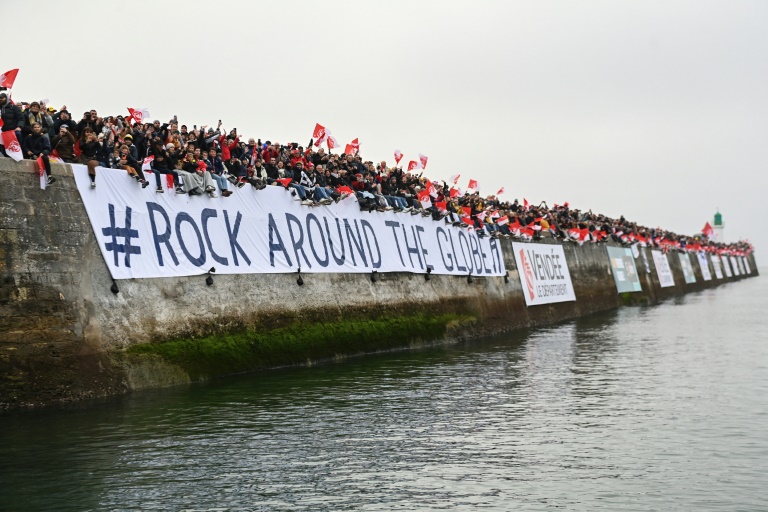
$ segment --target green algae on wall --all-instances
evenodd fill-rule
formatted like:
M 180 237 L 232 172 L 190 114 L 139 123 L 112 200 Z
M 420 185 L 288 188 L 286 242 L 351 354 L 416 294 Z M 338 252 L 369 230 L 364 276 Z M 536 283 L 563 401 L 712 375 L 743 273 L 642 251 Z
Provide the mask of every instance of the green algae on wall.
M 140 363 L 145 356 L 160 357 L 166 362 L 187 372 L 192 381 L 205 378 L 285 365 L 300 364 L 330 358 L 406 347 L 413 342 L 436 340 L 444 337 L 448 329 L 475 323 L 475 317 L 452 314 L 433 315 L 418 314 L 412 316 L 314 323 L 295 323 L 289 326 L 266 331 L 248 330 L 237 333 L 223 334 L 191 339 L 179 339 L 156 343 L 148 343 L 131 346 L 126 351 L 129 361 Z

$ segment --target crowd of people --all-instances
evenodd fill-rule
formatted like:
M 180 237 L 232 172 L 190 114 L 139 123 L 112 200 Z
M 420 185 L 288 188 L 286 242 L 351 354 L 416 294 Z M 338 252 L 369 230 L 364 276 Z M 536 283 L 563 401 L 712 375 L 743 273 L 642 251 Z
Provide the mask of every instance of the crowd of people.
M 312 140 L 305 146 L 295 142 L 283 144 L 241 135 L 236 129 L 223 130 L 221 121 L 214 127 L 181 124 L 175 116 L 167 122 L 138 123 L 130 116 L 100 116 L 96 109 L 87 110 L 77 122 L 65 105 L 57 109 L 40 102 L 12 104 L 5 93 L 0 93 L 0 108 L 4 131 L 15 131 L 25 158 L 42 161 L 50 184 L 56 180 L 51 174 L 50 160 L 87 164 L 91 187 L 96 187 L 98 172 L 105 172 L 104 168 L 125 171 L 144 189 L 149 185 L 144 171 L 152 171 L 156 193 L 164 193 L 163 182 L 172 183 L 176 193 L 227 197 L 248 184 L 258 190 L 271 186 L 284 187 L 293 199 L 308 207 L 332 204 L 349 195 L 355 195 L 362 211 L 392 211 L 403 214 L 420 215 L 457 226 L 474 229 L 479 236 L 535 241 L 547 237 L 570 243 L 602 243 L 609 240 L 625 245 L 637 244 L 679 251 L 705 251 L 728 255 L 743 255 L 752 252 L 752 245 L 744 241 L 730 244 L 718 243 L 701 234 L 682 235 L 659 228 L 644 227 L 623 217 L 617 218 L 571 208 L 568 203 L 550 206 L 543 202 L 537 205 L 503 200 L 495 195 L 482 196 L 478 191 L 461 192 L 453 183 L 431 180 L 421 173 L 404 171 L 402 167 L 364 160 L 358 151 L 336 154 L 316 146 Z

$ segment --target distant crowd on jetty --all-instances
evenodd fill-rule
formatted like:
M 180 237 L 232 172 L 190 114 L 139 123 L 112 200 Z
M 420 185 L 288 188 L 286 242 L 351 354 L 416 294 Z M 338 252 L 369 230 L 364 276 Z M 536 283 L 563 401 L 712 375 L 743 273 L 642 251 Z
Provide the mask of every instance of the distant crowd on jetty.
M 461 191 L 457 186 L 459 175 L 447 181 L 435 181 L 419 173 L 382 161 L 376 163 L 362 159 L 358 145 L 338 155 L 319 147 L 312 138 L 307 146 L 294 142 L 283 144 L 241 135 L 236 129 L 224 131 L 220 120 L 216 127 L 181 124 L 175 116 L 167 122 L 136 122 L 142 114 L 100 116 L 96 109 L 86 110 L 76 122 L 66 106 L 56 109 L 40 102 L 12 104 L 5 92 L 0 94 L 3 140 L 6 132 L 15 132 L 25 159 L 37 160 L 48 176 L 48 185 L 55 181 L 50 170 L 50 160 L 87 165 L 92 187 L 97 185 L 97 167 L 121 170 L 128 173 L 141 188 L 149 186 L 144 171 L 154 174 L 156 193 L 164 193 L 163 181 L 177 193 L 228 197 L 246 185 L 259 190 L 271 185 L 285 187 L 288 197 L 308 207 L 332 204 L 349 195 L 355 195 L 362 210 L 376 210 L 431 217 L 436 221 L 474 229 L 478 236 L 535 241 L 546 237 L 579 244 L 604 242 L 610 239 L 620 244 L 648 246 L 677 251 L 704 251 L 728 255 L 745 255 L 752 252 L 752 245 L 745 241 L 729 244 L 716 243 L 703 234 L 682 235 L 659 228 L 646 227 L 621 217 L 617 219 L 601 214 L 571 208 L 568 203 L 551 205 L 502 200 L 496 195 L 483 196 L 476 190 Z M 7 156 L 6 147 L 0 147 L 3 156 Z M 470 188 L 478 185 L 470 180 Z

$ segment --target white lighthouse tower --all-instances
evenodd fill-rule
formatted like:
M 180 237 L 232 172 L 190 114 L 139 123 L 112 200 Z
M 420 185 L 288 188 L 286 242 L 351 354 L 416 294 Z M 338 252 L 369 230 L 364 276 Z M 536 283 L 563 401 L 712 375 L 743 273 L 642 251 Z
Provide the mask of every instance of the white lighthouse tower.
M 721 243 L 724 242 L 724 225 L 722 215 L 718 210 L 714 216 L 713 223 L 714 237 L 714 241 Z

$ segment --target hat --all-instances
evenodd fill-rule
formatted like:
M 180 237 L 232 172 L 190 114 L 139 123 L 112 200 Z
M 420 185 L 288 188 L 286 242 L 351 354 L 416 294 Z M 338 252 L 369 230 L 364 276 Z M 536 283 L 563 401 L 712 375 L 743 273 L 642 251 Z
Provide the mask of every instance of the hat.
M 57 110 L 53 107 L 49 107 L 46 109 L 50 112 L 54 112 Z
M 174 148 L 175 148 L 175 145 L 172 143 L 170 143 L 166 145 L 165 148 L 167 150 Z
M 7 94 L 3 92 L 1 92 L 0 95 L 0 97 L 5 98 L 7 98 Z
M 132 140 L 133 138 L 131 134 L 126 134 L 124 138 L 126 139 L 130 139 Z M 61 111 L 64 112 L 66 111 Z
M 61 114 L 69 114 L 68 110 L 64 109 L 59 112 Z

